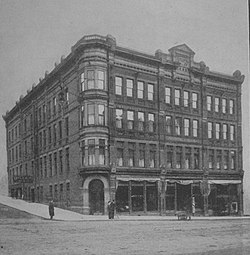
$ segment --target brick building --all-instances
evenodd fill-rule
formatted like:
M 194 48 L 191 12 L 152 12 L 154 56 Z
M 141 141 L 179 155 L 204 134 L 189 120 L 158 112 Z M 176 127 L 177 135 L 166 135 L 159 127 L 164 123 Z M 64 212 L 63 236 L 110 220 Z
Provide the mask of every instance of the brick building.
M 45 203 L 52 197 L 57 205 L 87 214 L 105 213 L 108 200 L 116 199 L 117 211 L 127 213 L 148 213 L 173 214 L 195 204 L 195 213 L 209 215 L 243 214 L 243 185 L 241 115 L 241 87 L 244 77 L 238 70 L 232 76 L 210 71 L 204 62 L 194 62 L 195 53 L 185 44 L 173 47 L 167 54 L 158 49 L 154 56 L 118 46 L 112 36 L 89 35 L 82 38 L 72 47 L 71 52 L 66 58 L 62 58 L 60 64 L 55 64 L 55 68 L 28 91 L 5 116 L 7 141 L 9 196 L 22 197 L 27 200 Z

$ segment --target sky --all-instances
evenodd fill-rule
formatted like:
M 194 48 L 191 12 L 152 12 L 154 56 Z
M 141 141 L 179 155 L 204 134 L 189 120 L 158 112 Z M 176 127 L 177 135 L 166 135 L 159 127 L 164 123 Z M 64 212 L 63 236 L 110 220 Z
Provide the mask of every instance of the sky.
M 211 70 L 232 75 L 235 70 L 240 70 L 245 76 L 245 80 L 242 86 L 243 143 L 243 168 L 245 172 L 244 181 L 245 213 L 250 215 L 250 137 L 248 129 L 250 123 L 249 112 L 249 55 L 248 0 L 242 0 L 112 0 L 0 0 L 0 86 L 1 90 L 0 97 L 0 112 L 2 116 L 14 106 L 20 95 L 26 95 L 33 83 L 38 84 L 39 78 L 44 76 L 45 70 L 52 71 L 55 62 L 59 62 L 62 55 L 67 56 L 70 52 L 72 46 L 82 37 L 89 34 L 113 35 L 116 39 L 118 45 L 148 53 L 153 55 L 158 48 L 167 53 L 170 47 L 185 43 L 195 52 L 195 62 L 204 61 Z M 5 123 L 1 118 L 0 123 L 0 177 L 7 173 Z

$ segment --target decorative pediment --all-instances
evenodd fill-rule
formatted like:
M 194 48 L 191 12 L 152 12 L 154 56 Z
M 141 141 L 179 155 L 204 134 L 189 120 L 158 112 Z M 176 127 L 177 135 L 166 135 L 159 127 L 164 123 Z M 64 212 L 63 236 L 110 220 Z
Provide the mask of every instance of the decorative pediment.
M 188 53 L 190 55 L 194 55 L 195 53 L 192 49 L 185 44 L 180 44 L 182 45 L 178 45 L 173 47 L 169 49 L 170 54 L 171 53 L 175 51 L 176 52 L 182 52 L 187 54 Z

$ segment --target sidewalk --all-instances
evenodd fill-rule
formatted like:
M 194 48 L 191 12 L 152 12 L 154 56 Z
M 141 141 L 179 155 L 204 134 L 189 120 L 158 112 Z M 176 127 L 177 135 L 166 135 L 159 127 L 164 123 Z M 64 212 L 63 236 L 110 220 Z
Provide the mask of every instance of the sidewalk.
M 32 203 L 19 199 L 15 199 L 5 196 L 0 195 L 0 204 L 2 204 L 16 209 L 22 211 L 26 212 L 44 219 L 49 219 L 48 209 L 48 205 L 41 204 L 37 203 Z M 55 213 L 54 220 L 69 221 L 104 221 L 108 220 L 107 215 L 84 215 L 67 210 L 55 207 Z M 115 220 L 124 221 L 156 221 L 177 220 L 177 216 L 170 216 L 148 215 L 137 216 L 123 215 L 119 215 L 119 214 L 115 216 Z M 246 219 L 250 219 L 250 216 L 245 216 L 241 217 L 235 216 L 212 216 L 208 217 L 200 216 L 194 216 L 191 220 L 233 220 Z

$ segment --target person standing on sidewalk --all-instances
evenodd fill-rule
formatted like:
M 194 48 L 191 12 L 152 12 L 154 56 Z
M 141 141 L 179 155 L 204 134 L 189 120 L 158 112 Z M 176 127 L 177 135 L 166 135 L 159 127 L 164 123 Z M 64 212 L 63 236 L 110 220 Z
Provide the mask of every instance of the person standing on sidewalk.
M 49 203 L 49 212 L 50 218 L 52 221 L 54 214 L 54 204 L 52 199 Z

